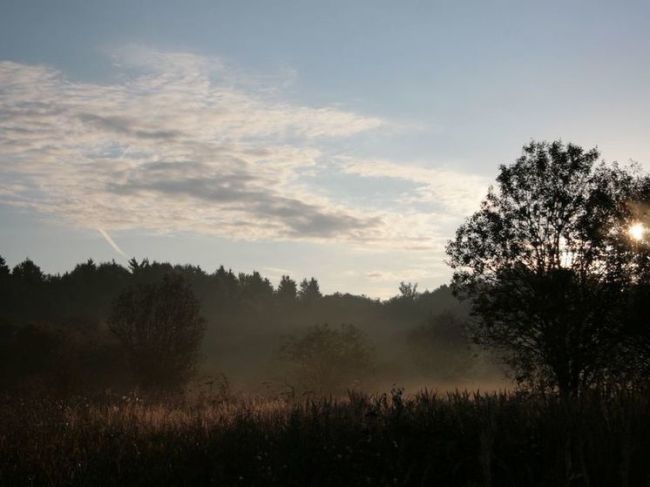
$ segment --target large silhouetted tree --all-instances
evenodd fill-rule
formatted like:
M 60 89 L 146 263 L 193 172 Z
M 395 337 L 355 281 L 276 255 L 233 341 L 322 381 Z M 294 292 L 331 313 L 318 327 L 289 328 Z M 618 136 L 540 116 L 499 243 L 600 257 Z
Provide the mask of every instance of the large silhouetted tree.
M 126 350 L 131 365 L 142 387 L 147 390 L 171 390 L 180 388 L 191 375 L 197 362 L 197 356 L 204 330 L 204 321 L 200 314 L 199 304 L 187 283 L 179 275 L 166 275 L 159 284 L 139 284 L 127 290 L 116 298 L 109 320 L 110 329 L 122 343 Z
M 572 144 L 533 142 L 524 147 L 522 156 L 513 164 L 500 166 L 496 189 L 490 190 L 480 209 L 457 230 L 456 238 L 448 244 L 447 251 L 454 271 L 453 286 L 458 294 L 471 299 L 475 317 L 474 336 L 479 342 L 499 348 L 519 381 L 559 389 L 562 394 L 571 395 L 617 372 L 616 350 L 621 346 L 622 311 L 627 291 L 638 283 L 642 268 L 647 265 L 647 248 L 631 241 L 626 229 L 639 217 L 638 209 L 642 204 L 644 179 L 616 165 L 595 164 L 600 154 L 594 149 L 587 151 Z

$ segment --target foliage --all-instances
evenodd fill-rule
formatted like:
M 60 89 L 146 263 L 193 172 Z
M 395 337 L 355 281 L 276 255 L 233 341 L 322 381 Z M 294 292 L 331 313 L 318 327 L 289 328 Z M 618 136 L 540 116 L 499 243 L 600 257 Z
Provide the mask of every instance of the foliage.
M 449 312 L 445 312 L 437 315 L 432 315 L 421 325 L 413 329 L 408 335 L 409 348 L 414 362 L 421 372 L 433 377 L 447 380 L 462 377 L 473 366 L 475 361 L 474 354 L 470 347 L 470 342 L 465 329 L 466 325 L 465 321 L 456 314 Z
M 279 284 L 276 292 L 278 297 L 285 301 L 294 301 L 297 297 L 297 286 L 296 282 L 286 275 L 283 275 Z
M 109 321 L 110 329 L 125 347 L 130 363 L 143 388 L 147 390 L 157 390 L 178 389 L 187 381 L 193 372 L 198 358 L 198 352 L 204 331 L 204 321 L 200 314 L 199 304 L 188 285 L 179 275 L 169 275 L 164 277 L 160 284 L 140 284 L 119 295 L 114 304 Z
M 355 327 L 351 325 L 342 325 L 336 329 L 325 324 L 312 326 L 308 331 L 298 336 L 287 337 L 280 350 L 280 357 L 290 365 L 292 377 L 302 389 L 312 393 L 325 393 L 342 392 L 357 385 L 368 373 L 372 364 L 372 353 L 364 335 Z
M 412 301 L 417 297 L 417 288 L 418 286 L 416 282 L 415 284 L 408 282 L 409 283 L 400 282 L 399 289 L 400 294 L 399 298 L 402 299 Z
M 640 380 L 647 381 L 650 376 L 650 328 L 648 324 L 648 303 L 650 303 L 650 280 L 644 279 L 626 293 L 627 301 L 623 317 L 625 362 L 624 367 L 626 374 L 626 379 L 636 382 Z
M 102 330 L 89 334 L 68 328 L 43 324 L 32 324 L 21 326 L 5 325 L 0 324 L 0 389 L 9 390 L 18 395 L 34 395 L 62 397 L 77 394 L 98 394 L 110 388 L 126 390 L 130 384 L 130 376 L 123 365 L 124 357 L 118 343 Z
M 1 255 L 0 258 L 0 279 L 4 279 L 9 277 L 10 273 L 9 267 L 7 265 L 5 260 Z
M 497 190 L 490 190 L 480 209 L 457 230 L 456 238 L 448 244 L 447 251 L 454 271 L 453 286 L 458 295 L 470 298 L 477 321 L 473 334 L 482 343 L 499 348 L 521 382 L 558 388 L 564 393 L 571 394 L 619 372 L 621 366 L 614 360 L 622 342 L 621 331 L 625 292 L 632 287 L 648 264 L 648 250 L 634 245 L 626 233 L 628 227 L 638 216 L 635 207 L 647 200 L 641 190 L 645 180 L 615 165 L 594 165 L 600 154 L 594 149 L 588 151 L 571 144 L 534 142 L 524 147 L 523 154 L 514 164 L 500 167 Z
M 313 276 L 310 280 L 304 279 L 300 284 L 300 288 L 298 294 L 300 300 L 305 303 L 312 303 L 322 297 L 319 286 L 318 282 Z

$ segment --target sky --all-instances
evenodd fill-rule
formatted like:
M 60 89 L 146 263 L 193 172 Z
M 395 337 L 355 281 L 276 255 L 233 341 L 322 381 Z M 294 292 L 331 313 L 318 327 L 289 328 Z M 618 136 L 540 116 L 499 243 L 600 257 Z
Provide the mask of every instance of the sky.
M 650 160 L 650 62 L 650 6 L 647 2 L 549 1 L 244 1 L 0 1 L 0 254 L 12 266 L 29 257 L 50 273 L 63 273 L 85 260 L 126 262 L 131 257 L 199 265 L 210 273 L 222 264 L 236 272 L 258 271 L 276 283 L 284 273 L 296 278 L 316 276 L 324 293 L 338 291 L 383 298 L 396 294 L 401 280 L 432 289 L 449 281 L 451 271 L 445 263 L 444 247 L 461 221 L 477 209 L 501 164 L 513 162 L 530 140 L 561 140 L 600 149 L 603 160 L 646 165 Z

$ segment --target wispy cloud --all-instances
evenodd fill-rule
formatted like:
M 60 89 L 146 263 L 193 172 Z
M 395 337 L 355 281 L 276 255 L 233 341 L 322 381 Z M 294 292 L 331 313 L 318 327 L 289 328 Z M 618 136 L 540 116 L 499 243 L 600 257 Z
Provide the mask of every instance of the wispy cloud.
M 70 81 L 54 69 L 8 62 L 0 62 L 0 173 L 4 181 L 1 200 L 59 214 L 80 225 L 110 229 L 142 228 L 160 231 L 186 230 L 227 235 L 236 238 L 356 238 L 379 223 L 379 219 L 314 196 L 297 182 L 301 170 L 317 165 L 320 154 L 318 139 L 347 137 L 382 126 L 383 120 L 329 107 L 314 108 L 290 104 L 239 88 L 218 60 L 182 53 L 165 53 L 137 48 L 122 50 L 115 57 L 116 69 L 123 70 L 120 82 L 106 85 Z
M 112 53 L 115 71 L 112 83 L 102 84 L 71 80 L 53 68 L 0 61 L 0 202 L 56 214 L 79 226 L 97 229 L 118 253 L 125 255 L 107 233 L 112 230 L 139 229 L 158 232 L 188 231 L 240 239 L 279 239 L 353 242 L 370 251 L 375 247 L 401 248 L 406 251 L 440 248 L 442 240 L 440 229 L 445 215 L 465 215 L 486 186 L 481 178 L 451 171 L 401 165 L 390 161 L 369 161 L 331 155 L 330 142 L 392 126 L 384 119 L 333 107 L 312 107 L 284 101 L 277 91 L 263 88 L 225 65 L 221 60 L 184 53 L 167 53 L 131 46 Z M 403 195 L 394 208 L 364 208 L 339 203 L 325 191 L 306 182 L 302 175 L 321 172 L 337 160 L 345 174 L 369 178 L 396 178 L 413 183 L 413 193 Z M 411 201 L 440 203 L 440 208 L 427 212 L 409 207 Z
M 487 179 L 479 175 L 444 168 L 428 167 L 411 163 L 399 163 L 383 160 L 356 160 L 346 157 L 340 158 L 342 170 L 347 173 L 370 178 L 384 178 L 397 179 L 413 183 L 414 187 L 412 191 L 401 200 L 405 203 L 419 202 L 433 204 L 443 211 L 450 213 L 455 216 L 466 215 L 476 210 L 480 201 L 486 194 L 489 184 Z

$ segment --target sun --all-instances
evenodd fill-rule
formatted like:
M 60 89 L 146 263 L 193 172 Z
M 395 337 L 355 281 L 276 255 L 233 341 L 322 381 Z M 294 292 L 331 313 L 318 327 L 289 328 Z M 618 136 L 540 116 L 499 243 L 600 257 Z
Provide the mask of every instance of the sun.
M 640 241 L 644 239 L 645 234 L 647 230 L 643 224 L 639 222 L 630 226 L 627 231 L 630 238 L 636 241 Z

